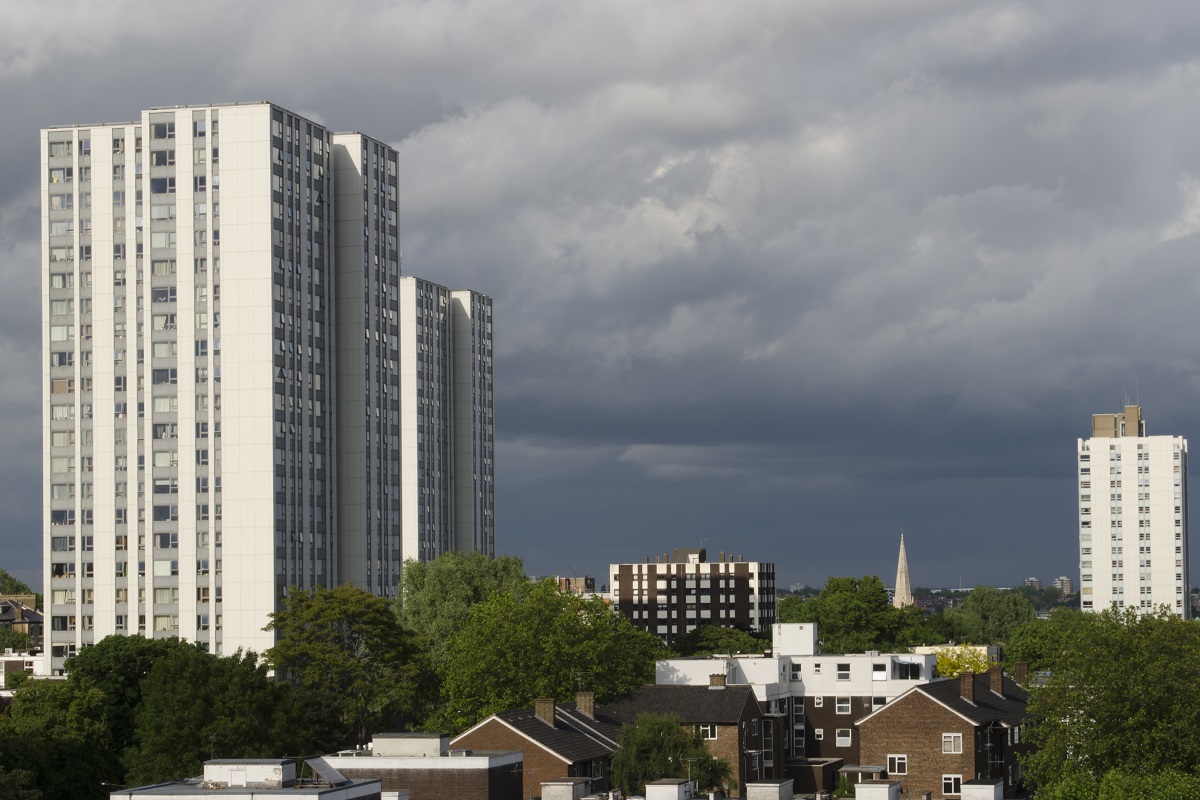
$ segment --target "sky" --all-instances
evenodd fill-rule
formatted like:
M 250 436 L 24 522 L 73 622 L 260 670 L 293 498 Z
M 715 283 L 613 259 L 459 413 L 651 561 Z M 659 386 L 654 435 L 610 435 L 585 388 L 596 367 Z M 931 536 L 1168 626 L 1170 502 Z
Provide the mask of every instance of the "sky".
M 1151 434 L 1200 435 L 1197 311 L 1200 290 L 1200 4 L 1186 2 L 893 0 L 752 2 L 720 0 L 365 2 L 0 2 L 0 433 L 0 567 L 41 586 L 38 130 L 49 125 L 134 120 L 150 106 L 269 100 L 339 130 L 360 130 L 399 149 L 402 272 L 495 298 L 497 552 L 522 556 L 530 574 L 606 574 L 608 564 L 698 545 L 776 564 L 778 585 L 821 584 L 828 575 L 878 574 L 891 585 L 902 530 L 914 586 L 1013 585 L 1028 576 L 1078 578 L 1075 438 L 1090 435 L 1090 415 L 1140 401 Z

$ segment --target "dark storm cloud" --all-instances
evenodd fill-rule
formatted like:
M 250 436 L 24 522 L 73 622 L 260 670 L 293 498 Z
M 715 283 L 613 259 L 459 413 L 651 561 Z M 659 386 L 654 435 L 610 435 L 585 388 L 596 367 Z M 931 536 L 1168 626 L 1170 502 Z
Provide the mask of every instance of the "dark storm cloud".
M 905 528 L 916 583 L 1009 582 L 1075 574 L 1073 447 L 1093 412 L 1113 410 L 1139 387 L 1152 432 L 1189 435 L 1198 423 L 1195 330 L 1200 210 L 1200 9 L 1187 4 L 882 2 L 505 4 L 466 2 L 311 4 L 28 4 L 12 10 L 0 32 L 0 94 L 6 110 L 0 146 L 0 418 L 0 511 L 8 563 L 38 578 L 38 410 L 36 129 L 50 124 L 131 118 L 149 105 L 269 99 L 342 129 L 353 128 L 393 142 L 401 151 L 404 272 L 491 293 L 496 299 L 500 549 L 525 555 L 533 572 L 585 570 L 694 542 L 779 562 L 781 583 L 892 570 L 899 530 Z

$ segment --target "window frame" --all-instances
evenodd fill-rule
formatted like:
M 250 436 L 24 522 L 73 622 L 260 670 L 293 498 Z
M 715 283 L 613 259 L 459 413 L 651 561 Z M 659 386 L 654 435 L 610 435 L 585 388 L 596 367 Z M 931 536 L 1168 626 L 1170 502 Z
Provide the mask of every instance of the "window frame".
M 907 775 L 908 758 L 907 754 L 887 754 L 887 773 L 889 777 L 896 775 Z

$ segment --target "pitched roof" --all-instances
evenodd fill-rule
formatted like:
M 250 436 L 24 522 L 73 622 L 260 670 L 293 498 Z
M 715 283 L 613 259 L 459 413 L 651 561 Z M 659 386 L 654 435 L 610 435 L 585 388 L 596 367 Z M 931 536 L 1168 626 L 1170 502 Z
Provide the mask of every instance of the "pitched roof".
M 915 686 L 869 714 L 856 721 L 854 725 L 859 726 L 878 716 L 886 716 L 890 710 L 913 695 L 927 697 L 976 726 L 997 722 L 1010 726 L 1021 724 L 1025 716 L 1028 692 L 1006 676 L 1003 680 L 1003 698 L 990 691 L 990 673 L 979 673 L 974 676 L 974 687 L 975 703 L 970 703 L 961 697 L 961 687 L 960 678 L 943 678 Z
M 936 680 L 916 687 L 916 691 L 926 695 L 978 725 L 987 724 L 998 721 L 1009 726 L 1020 724 L 1025 715 L 1028 693 L 1008 677 L 1003 678 L 1003 697 L 990 690 L 990 677 L 987 672 L 974 675 L 974 705 L 961 697 L 960 678 Z
M 737 724 L 741 719 L 747 703 L 753 703 L 757 711 L 757 703 L 752 688 L 746 685 L 725 687 L 720 689 L 701 686 L 662 685 L 645 685 L 635 689 L 627 695 L 604 706 L 605 713 L 625 723 L 632 723 L 638 715 L 646 713 L 679 715 L 688 724 Z
M 535 715 L 534 709 L 528 708 L 497 713 L 494 718 L 566 760 L 573 763 L 611 755 L 616 750 L 616 739 L 620 729 L 620 722 L 598 711 L 594 720 L 579 712 L 573 702 L 555 704 L 555 724 L 553 728 Z

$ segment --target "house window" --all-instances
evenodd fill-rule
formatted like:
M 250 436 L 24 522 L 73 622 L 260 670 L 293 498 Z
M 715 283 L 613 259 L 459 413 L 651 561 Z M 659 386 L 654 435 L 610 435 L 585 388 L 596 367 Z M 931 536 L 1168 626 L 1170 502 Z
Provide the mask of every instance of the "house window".
M 836 729 L 836 747 L 850 747 L 851 743 L 852 729 L 846 728 L 844 729 Z
M 954 775 L 942 775 L 943 786 L 942 791 L 944 795 L 952 795 L 956 796 L 961 794 L 961 775 L 956 774 Z
M 819 708 L 823 707 L 823 703 L 824 697 L 818 696 L 813 698 L 813 704 L 815 708 Z
M 907 775 L 907 754 L 895 754 L 887 756 L 887 768 L 888 776 Z
M 824 737 L 823 734 L 823 729 L 818 728 L 814 730 L 814 739 L 817 741 L 822 741 Z
M 813 674 L 821 674 L 821 663 L 813 663 Z
M 758 719 L 751 719 L 751 736 L 758 736 Z
M 887 678 L 887 664 L 872 664 L 872 677 L 873 681 L 885 681 Z
M 850 663 L 838 663 L 837 668 L 836 679 L 840 681 L 846 681 L 850 680 Z
M 717 737 L 717 726 L 714 724 L 700 724 L 695 726 L 695 731 L 698 736 L 706 740 L 715 740 Z
M 874 696 L 872 699 L 872 709 L 873 711 L 883 707 L 886 704 L 887 700 L 885 696 Z
M 962 734 L 958 733 L 944 733 L 942 736 L 942 749 L 944 754 L 962 754 Z
M 851 698 L 847 697 L 836 698 L 836 714 L 851 714 Z

